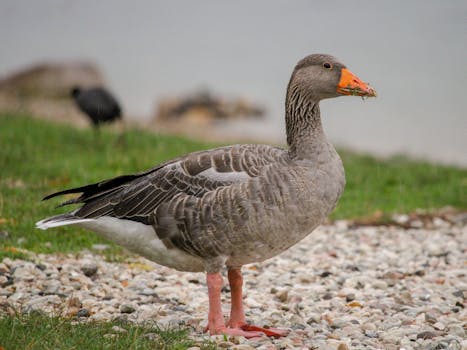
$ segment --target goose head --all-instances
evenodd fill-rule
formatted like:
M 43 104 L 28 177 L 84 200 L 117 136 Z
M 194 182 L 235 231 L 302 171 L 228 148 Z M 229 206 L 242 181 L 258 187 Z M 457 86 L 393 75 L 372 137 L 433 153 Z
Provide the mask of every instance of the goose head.
M 306 57 L 299 61 L 294 70 L 288 87 L 289 97 L 300 95 L 300 96 L 314 101 L 346 95 L 351 95 L 365 97 L 376 97 L 376 91 L 347 69 L 345 65 L 331 55 L 319 54 L 314 54 Z

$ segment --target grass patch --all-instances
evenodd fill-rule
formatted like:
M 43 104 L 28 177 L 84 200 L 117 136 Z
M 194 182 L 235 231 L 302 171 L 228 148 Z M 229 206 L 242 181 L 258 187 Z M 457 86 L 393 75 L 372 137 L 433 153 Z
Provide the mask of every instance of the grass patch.
M 95 234 L 73 227 L 61 227 L 43 232 L 34 228 L 34 223 L 40 219 L 69 210 L 69 208 L 53 209 L 62 199 L 40 202 L 44 195 L 63 189 L 86 184 L 123 174 L 141 171 L 152 167 L 159 162 L 193 151 L 210 148 L 216 145 L 175 136 L 151 134 L 140 130 L 129 131 L 126 135 L 126 146 L 118 142 L 118 135 L 110 131 L 102 130 L 101 140 L 96 140 L 92 130 L 82 130 L 16 115 L 0 114 L 0 238 L 0 256 L 19 257 L 23 254 L 11 248 L 21 248 L 43 253 L 66 252 L 77 252 L 98 243 L 106 243 Z M 438 208 L 449 205 L 466 210 L 465 186 L 467 182 L 467 170 L 421 162 L 416 162 L 400 157 L 382 161 L 369 156 L 340 152 L 346 168 L 347 184 L 345 192 L 332 216 L 333 219 L 364 217 L 379 211 L 387 214 L 408 212 L 418 208 Z M 111 260 L 121 259 L 124 250 L 110 243 L 110 248 L 105 252 Z
M 460 210 L 467 210 L 466 186 L 467 182 L 467 170 L 450 166 L 443 166 L 421 161 L 414 161 L 402 156 L 396 156 L 386 160 L 380 160 L 368 155 L 360 155 L 343 151 L 339 151 L 346 170 L 347 183 L 344 193 L 332 215 L 333 219 L 370 217 L 377 212 L 381 212 L 386 216 L 396 213 L 407 213 L 419 208 L 424 209 L 435 210 L 447 206 L 451 206 Z
M 204 350 L 217 349 L 214 343 L 208 340 L 201 343 L 191 340 L 188 336 L 188 330 L 180 329 L 162 330 L 156 326 L 146 325 L 139 326 L 129 323 L 107 322 L 103 323 L 93 322 L 80 323 L 72 320 L 46 316 L 35 313 L 30 315 L 24 315 L 13 317 L 0 317 L 0 347 L 7 350 L 20 349 L 26 350 L 59 349 L 100 349 L 125 350 L 136 349 L 140 350 L 149 349 L 167 350 L 172 349 L 177 350 L 186 349 L 193 346 L 197 346 Z

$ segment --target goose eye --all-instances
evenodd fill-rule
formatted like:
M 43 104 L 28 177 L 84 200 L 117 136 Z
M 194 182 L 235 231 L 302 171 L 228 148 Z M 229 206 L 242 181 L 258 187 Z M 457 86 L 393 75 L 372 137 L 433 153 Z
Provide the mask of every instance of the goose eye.
M 329 63 L 327 62 L 323 64 L 323 67 L 327 69 L 332 69 L 332 65 Z

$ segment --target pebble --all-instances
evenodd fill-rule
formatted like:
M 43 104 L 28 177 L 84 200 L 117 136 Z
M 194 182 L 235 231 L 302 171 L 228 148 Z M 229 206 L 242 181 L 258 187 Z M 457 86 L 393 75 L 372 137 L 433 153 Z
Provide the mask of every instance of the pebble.
M 427 339 L 431 339 L 436 337 L 437 335 L 434 333 L 429 331 L 426 331 L 419 333 L 416 338 L 419 339 L 423 339 L 423 340 Z
M 286 338 L 272 339 L 266 337 L 250 340 L 240 337 L 210 337 L 219 348 L 243 350 L 262 349 L 311 349 L 340 350 L 358 349 L 457 350 L 467 346 L 464 326 L 466 317 L 465 300 L 467 288 L 467 274 L 465 268 L 465 243 L 467 239 L 467 222 L 451 224 L 443 219 L 428 227 L 424 223 L 418 228 L 407 228 L 415 221 L 411 219 L 403 227 L 395 226 L 357 227 L 344 221 L 334 225 L 322 226 L 301 242 L 277 257 L 244 268 L 246 318 L 252 324 L 282 328 L 290 332 Z M 79 322 L 117 320 L 137 323 L 155 320 L 160 327 L 190 327 L 192 340 L 203 341 L 208 307 L 205 275 L 200 273 L 185 273 L 162 267 L 137 256 L 131 256 L 124 262 L 108 262 L 98 254 L 83 252 L 79 254 L 61 255 L 30 254 L 30 261 L 6 258 L 0 263 L 0 317 L 15 310 L 79 318 Z M 223 308 L 227 317 L 230 297 L 228 287 L 222 291 Z M 104 336 L 112 338 L 126 331 L 120 326 Z M 92 250 L 102 251 L 109 247 L 105 245 Z
M 81 268 L 81 270 L 85 275 L 89 277 L 94 276 L 97 272 L 98 271 L 98 267 L 96 264 L 92 263 L 90 263 L 83 265 Z
M 452 294 L 457 297 L 464 299 L 466 298 L 465 293 L 465 292 L 461 290 L 458 290 L 452 293 Z
M 121 327 L 117 326 L 114 326 L 110 329 L 116 333 L 127 333 L 127 330 Z
M 277 298 L 283 303 L 287 302 L 288 298 L 288 292 L 289 291 L 285 290 L 283 291 L 282 291 L 277 294 Z
M 79 317 L 89 317 L 90 315 L 90 313 L 88 309 L 84 308 L 80 309 L 79 309 L 76 315 Z
M 247 344 L 239 344 L 241 345 L 237 345 L 232 348 L 234 350 L 255 350 L 255 348 Z
M 223 341 L 218 343 L 217 342 L 217 346 L 221 348 L 224 348 L 231 349 L 235 344 L 231 342 L 227 341 Z
M 8 268 L 7 265 L 3 263 L 0 263 L 0 275 L 2 275 L 10 272 L 9 266 Z
M 47 295 L 56 294 L 58 293 L 61 286 L 61 284 L 59 281 L 55 280 L 48 280 L 44 285 L 45 289 L 43 291 L 44 294 Z
M 380 280 L 373 282 L 373 287 L 377 289 L 381 289 L 383 290 L 387 288 L 388 286 L 388 285 L 385 281 L 381 280 Z
M 431 313 L 427 312 L 426 314 L 425 312 L 425 321 L 429 323 L 433 323 L 433 324 L 437 322 L 437 317 Z
M 466 333 L 463 327 L 459 325 L 454 325 L 449 327 L 449 334 L 451 334 L 459 337 L 460 338 L 465 338 L 466 334 L 464 333 Z
M 366 330 L 365 333 L 366 336 L 370 338 L 378 338 L 378 336 L 377 332 L 370 330 Z
M 364 323 L 361 328 L 363 329 L 361 330 L 368 331 L 375 331 L 377 329 L 375 324 L 373 323 Z
M 120 311 L 121 313 L 130 314 L 136 311 L 136 309 L 133 305 L 129 304 L 122 304 L 120 307 Z
M 3 288 L 7 287 L 8 286 L 13 284 L 14 283 L 14 279 L 10 276 L 0 276 L 0 287 Z
M 433 329 L 434 328 L 441 331 L 445 329 L 446 327 L 443 323 L 439 322 L 437 322 L 433 325 Z

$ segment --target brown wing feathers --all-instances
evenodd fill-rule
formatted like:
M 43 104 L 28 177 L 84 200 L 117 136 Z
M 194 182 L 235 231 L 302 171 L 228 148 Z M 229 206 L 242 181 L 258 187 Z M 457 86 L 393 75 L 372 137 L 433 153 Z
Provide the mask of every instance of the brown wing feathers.
M 277 161 L 282 157 L 284 151 L 273 147 L 256 145 L 244 145 L 220 148 L 215 150 L 196 152 L 160 165 L 148 171 L 137 174 L 120 176 L 112 179 L 89 185 L 62 191 L 46 196 L 44 200 L 65 194 L 74 193 L 82 193 L 79 197 L 66 201 L 60 205 L 83 203 L 85 204 L 74 213 L 77 217 L 94 218 L 106 215 L 129 219 L 153 225 L 151 216 L 162 203 L 172 200 L 178 194 L 183 194 L 195 197 L 200 197 L 206 193 L 220 187 L 229 185 L 235 182 L 244 180 L 247 173 L 250 178 L 258 175 L 263 165 Z M 228 173 L 233 176 L 224 178 L 216 174 Z M 210 173 L 205 173 L 210 169 L 214 170 Z M 246 174 L 238 177 L 234 174 Z

